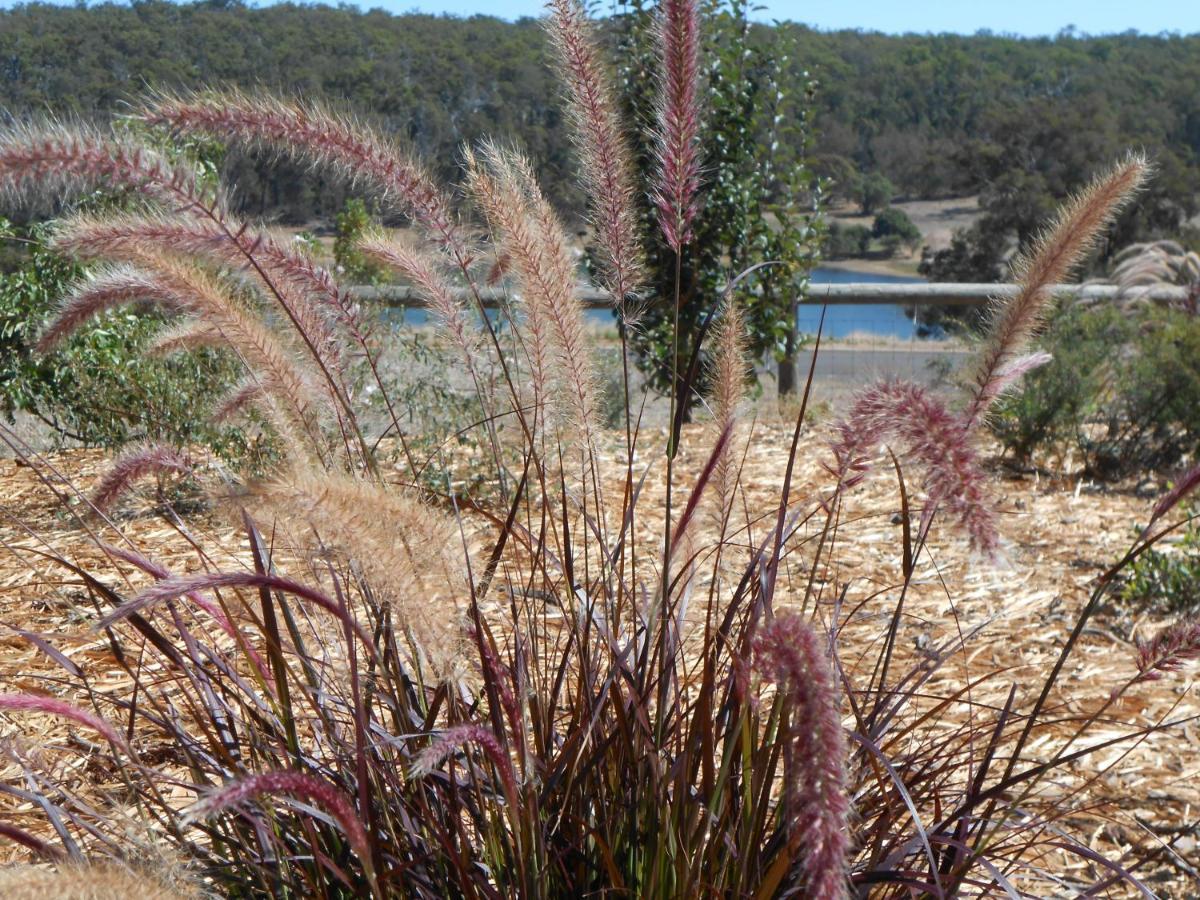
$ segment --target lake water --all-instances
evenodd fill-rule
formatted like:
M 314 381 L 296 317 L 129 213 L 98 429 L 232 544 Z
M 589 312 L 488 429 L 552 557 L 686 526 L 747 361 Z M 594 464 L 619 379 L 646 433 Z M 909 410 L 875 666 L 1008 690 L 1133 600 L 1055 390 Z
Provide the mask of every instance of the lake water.
M 831 306 L 826 310 L 824 333 L 825 338 L 840 339 L 856 334 L 880 337 L 908 339 L 916 336 L 916 327 L 902 306 L 886 304 L 870 304 L 850 306 Z M 813 273 L 813 283 L 918 283 L 925 279 L 850 270 L 818 268 Z M 420 327 L 428 322 L 426 311 L 419 308 L 399 309 L 393 308 L 384 312 L 385 318 L 394 323 Z M 820 320 L 822 307 L 816 304 L 802 306 L 798 312 L 798 324 L 802 332 L 815 333 Z M 612 325 L 614 320 L 611 312 L 599 308 L 587 311 L 588 320 L 599 325 Z
M 840 340 L 854 334 L 868 334 L 872 336 L 908 339 L 916 336 L 916 327 L 912 318 L 907 315 L 903 306 L 890 304 L 868 304 L 849 306 L 830 306 L 826 309 L 823 336 Z M 921 283 L 922 278 L 877 274 L 869 272 L 837 269 L 817 268 L 813 273 L 812 281 L 817 284 L 838 283 Z M 798 324 L 802 332 L 815 334 L 821 318 L 822 306 L 814 303 L 801 306 L 798 312 Z

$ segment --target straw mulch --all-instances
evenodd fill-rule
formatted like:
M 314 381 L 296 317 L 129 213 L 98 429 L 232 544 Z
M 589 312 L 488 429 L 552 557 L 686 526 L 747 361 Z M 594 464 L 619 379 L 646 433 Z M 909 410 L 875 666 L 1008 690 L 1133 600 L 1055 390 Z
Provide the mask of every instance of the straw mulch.
M 963 540 L 944 524 L 937 527 L 908 598 L 896 671 L 916 665 L 956 633 L 982 628 L 928 686 L 930 692 L 945 693 L 990 671 L 1002 673 L 974 691 L 974 702 L 1001 704 L 1015 682 L 1028 709 L 1099 573 L 1124 553 L 1154 501 L 1130 492 L 1104 491 L 1085 485 L 1007 474 L 997 468 L 993 488 L 1009 562 L 998 566 L 972 557 Z M 1163 896 L 1197 896 L 1200 884 L 1189 871 L 1200 867 L 1195 835 L 1182 832 L 1195 823 L 1200 804 L 1200 728 L 1188 726 L 1084 759 L 1073 767 L 1074 783 L 1059 778 L 1047 790 L 1068 791 L 1099 774 L 1075 803 L 1082 809 L 1103 801 L 1105 813 L 1085 812 L 1063 824 L 1074 834 L 1086 834 L 1093 849 L 1109 857 L 1134 847 L 1144 851 L 1172 839 L 1180 859 L 1140 871 Z M 0 560 L 0 670 L 0 691 L 45 690 L 62 668 L 10 628 L 15 626 L 45 636 L 70 660 L 86 669 L 96 690 L 120 694 L 133 683 L 91 624 L 98 614 L 70 575 L 47 562 L 35 569 L 8 552 Z M 819 615 L 829 616 L 833 599 L 846 590 L 840 651 L 848 672 L 873 661 L 901 580 L 899 506 L 895 475 L 888 464 L 852 493 L 841 519 L 833 564 L 819 571 Z M 51 489 L 64 490 L 64 482 L 44 484 L 32 468 L 0 460 L 0 537 L 6 545 L 41 546 L 43 541 L 129 596 L 145 577 L 114 568 L 90 542 L 79 521 L 63 512 Z M 1161 616 L 1109 607 L 1092 621 L 1051 702 L 1075 714 L 1098 706 L 1134 672 L 1132 639 L 1167 624 Z M 213 568 L 246 562 L 246 542 L 229 516 L 200 512 L 174 524 L 154 510 L 151 497 L 126 504 L 121 526 L 143 553 L 181 574 L 201 566 L 192 539 L 210 554 Z M 122 789 L 111 772 L 94 772 L 88 749 L 92 736 L 56 721 L 23 715 L 0 721 L 0 742 L 44 755 L 48 771 L 102 804 Z M 791 435 L 785 425 L 758 424 L 746 453 L 737 523 L 751 522 L 750 539 L 761 542 L 774 517 Z M 1200 714 L 1192 668 L 1160 682 L 1136 686 L 1110 714 L 1115 721 L 1091 732 L 1088 743 L 1160 721 Z M 799 509 L 812 504 L 829 481 L 819 464 L 825 455 L 818 434 L 802 439 L 792 493 Z M 799 543 L 780 575 L 781 605 L 796 604 L 803 595 L 811 562 L 812 541 Z M 51 458 L 62 476 L 85 491 L 104 468 L 103 454 L 73 450 Z M 699 430 L 683 443 L 677 509 L 707 456 Z M 0 795 L 0 820 L 45 834 L 42 812 L 32 804 Z M 1109 874 L 1075 857 L 1062 857 L 1060 874 L 1068 881 Z M 649 478 L 642 501 L 642 510 L 661 509 L 662 482 Z M 1043 754 L 1070 732 L 1041 732 L 1026 754 Z M 0 840 L 0 862 L 27 858 L 24 849 Z M 638 541 L 650 548 L 660 538 L 647 521 Z M 0 779 L 10 783 L 18 770 L 0 758 Z M 658 434 L 639 455 L 650 461 Z M 697 582 L 696 597 L 707 596 L 707 584 Z
M 1002 707 L 1012 685 L 1018 685 L 1016 710 L 1030 709 L 1101 573 L 1124 556 L 1154 505 L 1153 491 L 1103 489 L 1083 481 L 1017 474 L 993 465 L 991 491 L 1005 543 L 1003 560 L 993 564 L 973 554 L 944 517 L 935 527 L 908 594 L 893 672 L 902 673 L 929 663 L 938 649 L 956 644 L 966 634 L 965 648 L 951 656 L 922 692 L 943 698 L 986 675 L 997 673 L 970 692 L 975 709 Z M 1162 897 L 1200 897 L 1200 721 L 1156 735 L 1140 743 L 1124 743 L 1070 765 L 1071 778 L 1056 777 L 1037 792 L 1046 805 L 1061 795 L 1080 813 L 1058 824 L 1073 836 L 1086 836 L 1089 848 L 1112 859 L 1132 849 L 1144 853 L 1172 840 L 1175 855 L 1163 853 L 1137 874 Z M 828 621 L 841 597 L 839 653 L 847 672 L 868 677 L 893 613 L 902 578 L 902 534 L 899 486 L 887 457 L 845 501 L 831 563 L 817 568 L 818 614 Z M 1046 705 L 1055 718 L 1075 717 L 1100 708 L 1112 692 L 1135 674 L 1133 638 L 1151 635 L 1172 619 L 1109 599 L 1090 622 Z M 750 524 L 751 544 L 758 545 L 775 522 L 792 435 L 790 425 L 759 423 L 751 431 L 740 481 L 746 497 L 733 516 L 735 529 Z M 1157 723 L 1200 715 L 1200 696 L 1194 683 L 1199 666 L 1160 681 L 1136 685 L 1073 748 L 1080 749 Z M 791 492 L 792 509 L 811 511 L 829 490 L 828 455 L 818 429 L 800 440 Z M 821 513 L 800 529 L 780 578 L 776 608 L 800 607 L 807 588 L 817 538 L 826 521 Z M 709 454 L 701 429 L 682 442 L 675 506 L 680 507 Z M 1066 854 L 1040 863 L 1066 884 L 1087 884 L 1114 874 Z M 1036 732 L 1022 758 L 1048 760 L 1075 728 L 1066 723 Z M 660 509 L 663 485 L 649 478 L 642 503 Z M 906 473 L 910 499 L 919 488 L 919 471 Z M 707 597 L 709 583 L 697 576 L 695 596 Z M 1051 895 L 1048 881 L 1045 896 L 1077 896 L 1060 885 Z M 651 546 L 660 538 L 649 530 L 639 538 Z M 965 702 L 950 717 L 971 714 Z M 913 511 L 912 529 L 918 529 L 919 512 Z M 746 544 L 745 530 L 732 539 Z

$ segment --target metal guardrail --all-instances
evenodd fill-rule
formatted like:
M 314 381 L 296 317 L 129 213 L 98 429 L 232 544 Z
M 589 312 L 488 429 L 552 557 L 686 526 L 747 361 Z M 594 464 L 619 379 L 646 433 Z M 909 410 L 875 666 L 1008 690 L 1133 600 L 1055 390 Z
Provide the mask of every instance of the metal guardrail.
M 864 282 L 854 283 L 812 284 L 803 303 L 809 305 L 856 305 L 879 304 L 951 306 L 984 305 L 994 299 L 1004 299 L 1015 295 L 1018 286 L 1011 284 L 960 283 L 899 283 Z M 405 286 L 383 287 L 354 287 L 349 290 L 353 297 L 391 307 L 425 306 L 424 301 L 416 292 Z M 1098 284 L 1062 284 L 1054 286 L 1053 293 L 1085 301 L 1096 301 L 1116 298 L 1118 290 L 1117 286 Z M 1163 303 L 1187 301 L 1189 289 L 1182 287 L 1157 287 L 1152 289 L 1138 289 L 1137 296 L 1143 299 Z M 591 287 L 580 287 L 579 296 L 586 307 L 601 309 L 608 308 L 611 302 L 608 295 Z M 485 306 L 497 307 L 510 295 L 503 290 L 486 289 L 481 292 Z

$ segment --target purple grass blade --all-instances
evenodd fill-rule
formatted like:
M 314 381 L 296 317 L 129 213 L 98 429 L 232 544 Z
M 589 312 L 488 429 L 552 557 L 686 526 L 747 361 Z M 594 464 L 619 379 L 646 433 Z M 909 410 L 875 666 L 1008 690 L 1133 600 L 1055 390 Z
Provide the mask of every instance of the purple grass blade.
M 275 575 L 242 572 L 238 573 L 209 573 L 168 578 L 149 588 L 101 619 L 96 628 L 103 629 L 124 618 L 149 606 L 194 592 L 228 588 L 247 588 L 275 590 L 294 595 L 312 603 L 351 626 L 372 657 L 375 653 L 370 637 L 352 617 L 323 593 L 299 582 Z

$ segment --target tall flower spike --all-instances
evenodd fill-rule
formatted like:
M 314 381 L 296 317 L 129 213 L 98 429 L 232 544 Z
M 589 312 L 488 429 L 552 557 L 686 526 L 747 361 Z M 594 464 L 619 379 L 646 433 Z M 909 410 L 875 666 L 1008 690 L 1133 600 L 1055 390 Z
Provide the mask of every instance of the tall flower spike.
M 609 78 L 601 59 L 594 31 L 580 0 L 550 0 L 547 27 L 565 85 L 567 114 L 591 208 L 591 219 L 603 256 L 602 281 L 620 308 L 639 289 L 645 276 L 634 199 L 636 193 L 632 156 Z
M 1132 155 L 1095 180 L 1084 190 L 1063 206 L 1050 226 L 1040 237 L 1032 252 L 1014 264 L 1020 286 L 1017 295 L 994 311 L 988 342 L 980 354 L 966 419 L 972 426 L 985 416 L 990 406 L 1002 392 L 996 383 L 1006 379 L 1028 342 L 1036 334 L 1051 299 L 1050 287 L 1066 278 L 1094 246 L 1105 229 L 1143 184 L 1149 173 L 1149 165 L 1142 156 Z
M 470 332 L 471 326 L 467 311 L 444 274 L 436 257 L 412 241 L 391 238 L 378 232 L 371 232 L 358 243 L 358 249 L 367 256 L 393 269 L 412 284 L 424 300 L 463 356 L 468 369 L 474 370 L 473 359 L 475 348 Z
M 170 163 L 158 153 L 140 144 L 91 127 L 50 122 L 39 123 L 0 130 L 0 193 L 19 197 L 38 196 L 60 201 L 63 195 L 103 185 L 134 189 L 174 208 L 183 208 L 199 203 L 220 203 L 220 198 L 207 195 L 196 180 L 195 173 L 185 166 Z
M 201 269 L 157 253 L 154 248 L 134 243 L 111 248 L 138 263 L 140 268 L 122 266 L 100 271 L 95 277 L 81 281 L 60 308 L 55 319 L 45 330 L 38 344 L 49 347 L 80 326 L 91 314 L 139 299 L 149 300 L 202 321 L 219 333 L 221 340 L 235 350 L 277 405 L 272 420 L 283 436 L 298 438 L 293 444 L 319 450 L 322 445 L 320 430 L 321 406 L 315 402 L 314 375 L 297 365 L 298 359 L 275 331 L 267 327 L 260 317 L 232 299 L 224 285 Z
M 745 322 L 742 310 L 730 293 L 722 306 L 716 341 L 716 350 L 713 370 L 711 402 L 713 409 L 712 433 L 714 446 L 721 435 L 728 432 L 729 437 L 716 462 L 713 475 L 714 519 L 718 528 L 723 527 L 732 505 L 735 477 L 731 450 L 735 443 L 738 405 L 744 400 L 747 371 Z
M 567 405 L 573 412 L 573 425 L 580 428 L 587 445 L 592 447 L 592 432 L 596 420 L 595 405 L 596 378 L 584 326 L 585 312 L 577 292 L 575 263 L 567 243 L 565 230 L 559 218 L 543 195 L 528 158 L 516 149 L 504 152 L 492 146 L 489 150 L 492 165 L 504 183 L 511 185 L 523 198 L 534 241 L 535 256 L 540 257 L 528 271 L 538 270 L 537 281 L 544 292 L 547 311 L 553 324 L 553 334 L 559 368 L 563 376 Z
M 785 785 L 789 838 L 793 853 L 799 852 L 806 896 L 826 900 L 838 900 L 847 896 L 846 861 L 850 843 L 848 838 L 850 807 L 845 769 L 846 747 L 833 671 L 819 635 L 796 614 L 783 614 L 768 623 L 755 643 L 757 665 L 765 677 L 787 689 L 790 717 L 788 741 L 785 747 Z
M 375 654 L 374 643 L 370 636 L 350 613 L 319 590 L 288 578 L 247 572 L 231 572 L 173 576 L 160 581 L 105 615 L 95 624 L 96 630 L 102 630 L 131 615 L 154 605 L 198 592 L 228 588 L 267 589 L 292 594 L 317 606 L 350 627 L 363 644 L 365 650 L 374 658 Z
M 1174 672 L 1182 668 L 1186 662 L 1200 658 L 1200 619 L 1192 618 L 1182 620 L 1161 630 L 1156 636 L 1147 641 L 1138 641 L 1136 663 L 1138 671 L 1136 682 L 1162 679 L 1165 674 Z
M 519 152 L 484 143 L 478 155 L 468 154 L 468 182 L 487 218 L 496 243 L 507 256 L 521 286 L 527 310 L 525 340 L 534 370 L 534 382 L 537 395 L 544 397 L 545 363 L 551 360 L 561 376 L 562 388 L 572 426 L 580 430 L 586 446 L 592 446 L 595 420 L 595 379 L 584 333 L 583 310 L 576 289 L 574 263 L 566 243 L 562 225 L 540 192 L 527 161 Z
M 0 694 L 0 711 L 11 712 L 25 711 L 42 713 L 68 719 L 93 730 L 117 747 L 125 749 L 128 745 L 121 735 L 106 720 L 59 699 L 40 695 L 17 693 Z
M 240 273 L 276 301 L 294 326 L 297 335 L 311 347 L 315 362 L 325 365 L 335 374 L 342 373 L 342 342 L 334 327 L 335 321 L 352 328 L 357 323 L 347 320 L 346 299 L 327 274 L 298 253 L 282 248 L 272 237 L 225 215 L 220 221 L 197 216 L 184 217 L 141 212 L 98 217 L 77 214 L 60 222 L 50 242 L 55 250 L 79 258 L 118 258 L 139 261 L 151 255 L 176 254 L 197 256 Z
M 698 208 L 700 161 L 698 139 L 700 112 L 698 91 L 700 19 L 697 0 L 661 0 L 655 32 L 661 66 L 656 107 L 655 152 L 658 169 L 654 183 L 653 196 L 664 238 L 677 254 L 692 239 L 692 227 Z
M 255 493 L 261 511 L 271 514 L 282 534 L 287 531 L 289 522 L 320 538 L 318 548 L 325 559 L 335 554 L 352 561 L 355 567 L 366 574 L 376 595 L 387 598 L 405 631 L 414 635 L 429 663 L 440 674 L 451 675 L 462 656 L 462 632 L 460 618 L 451 612 L 466 581 L 460 580 L 451 550 L 455 543 L 450 521 L 436 514 L 412 492 L 338 474 L 300 469 L 256 486 Z M 291 536 L 298 542 L 312 539 L 298 531 Z
M 415 779 L 426 776 L 458 749 L 468 743 L 475 743 L 481 747 L 500 775 L 505 791 L 513 801 L 517 795 L 516 780 L 511 761 L 493 732 L 481 726 L 470 724 L 464 724 L 449 728 L 418 755 L 410 772 Z
M 189 311 L 185 298 L 166 288 L 153 274 L 130 265 L 118 265 L 104 268 L 72 284 L 60 302 L 52 318 L 39 335 L 35 348 L 40 353 L 48 353 L 94 316 L 135 302 L 152 301 L 176 312 Z
M 467 189 L 480 210 L 494 236 L 498 254 L 504 261 L 506 271 L 514 266 L 508 245 L 501 236 L 518 234 L 528 246 L 533 245 L 524 216 L 519 214 L 524 199 L 510 187 L 503 186 L 486 163 L 469 146 L 464 151 Z M 525 304 L 526 317 L 518 336 L 530 366 L 529 386 L 534 414 L 535 431 L 544 420 L 544 408 L 551 383 L 552 353 L 549 320 L 536 296 Z
M 219 346 L 224 340 L 221 332 L 210 323 L 198 320 L 186 320 L 180 323 L 166 327 L 156 334 L 146 350 L 147 355 L 164 357 L 177 353 L 195 350 L 206 347 Z

